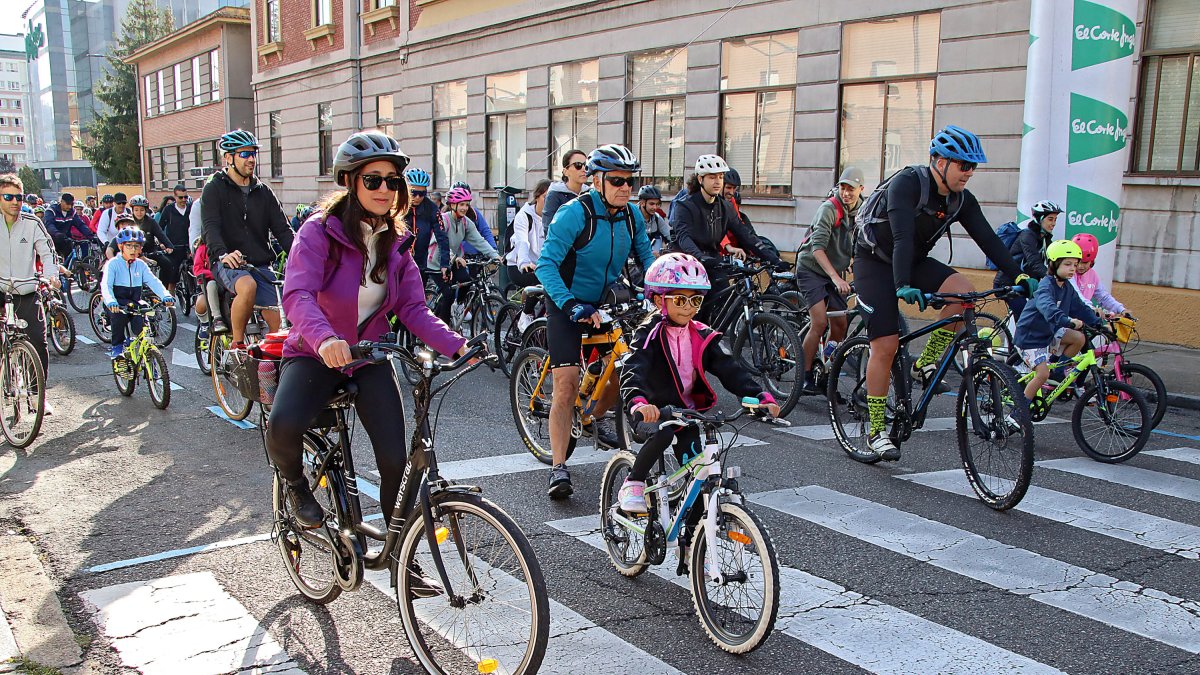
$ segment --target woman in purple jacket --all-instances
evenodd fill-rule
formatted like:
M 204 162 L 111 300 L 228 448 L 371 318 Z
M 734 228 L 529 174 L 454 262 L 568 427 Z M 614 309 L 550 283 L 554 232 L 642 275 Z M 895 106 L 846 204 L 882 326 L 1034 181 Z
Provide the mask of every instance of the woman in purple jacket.
M 403 216 L 409 206 L 409 192 L 402 174 L 409 160 L 394 139 L 378 131 L 355 133 L 339 147 L 333 167 L 338 184 L 348 189 L 332 195 L 302 224 L 289 255 L 282 303 L 292 326 L 284 348 L 284 361 L 266 435 L 267 451 L 287 485 L 292 514 L 302 526 L 318 527 L 325 516 L 302 471 L 302 435 L 340 385 L 352 380 L 358 386 L 357 413 L 372 443 L 381 480 L 381 506 L 386 518 L 392 513 L 406 460 L 403 404 L 393 368 L 388 362 L 343 369 L 353 361 L 349 346 L 361 340 L 376 340 L 389 331 L 387 315 L 390 311 L 415 335 L 440 354 L 461 353 L 466 341 L 447 327 L 426 308 L 421 274 L 411 255 L 412 237 L 403 227 Z

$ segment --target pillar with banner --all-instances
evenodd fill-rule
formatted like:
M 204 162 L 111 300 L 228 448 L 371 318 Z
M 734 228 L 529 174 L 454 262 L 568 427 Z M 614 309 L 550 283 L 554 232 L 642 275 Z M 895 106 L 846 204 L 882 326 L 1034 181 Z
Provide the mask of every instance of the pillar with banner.
M 1029 221 L 1028 207 L 1045 198 L 1061 204 L 1066 211 L 1059 219 L 1054 236 L 1069 238 L 1084 232 L 1094 235 L 1101 244 L 1095 270 L 1111 285 L 1125 168 L 1128 162 L 1130 97 L 1135 77 L 1134 61 L 1137 0 L 1033 0 L 1032 5 L 1018 199 L 1018 223 Z

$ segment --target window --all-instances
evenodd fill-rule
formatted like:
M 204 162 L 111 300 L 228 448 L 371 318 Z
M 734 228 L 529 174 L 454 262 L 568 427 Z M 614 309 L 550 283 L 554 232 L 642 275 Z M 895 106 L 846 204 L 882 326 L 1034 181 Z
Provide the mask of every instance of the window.
M 940 35 L 940 16 L 935 13 L 849 24 L 844 27 L 842 58 L 841 117 L 838 170 L 852 165 L 864 170 L 868 191 L 885 178 L 906 165 L 928 161 L 928 145 L 933 129 L 934 97 Z
M 165 185 L 168 181 L 167 170 L 167 149 L 158 149 L 159 168 L 158 172 L 161 183 Z
M 146 105 L 146 116 L 149 117 L 154 115 L 157 109 L 156 104 L 156 92 L 157 78 L 151 74 L 144 77 L 144 93 Z
M 269 112 L 270 161 L 270 174 L 272 178 L 282 178 L 282 152 L 281 113 L 278 111 Z
M 8 118 L 2 117 L 0 117 L 0 127 L 4 127 L 8 126 Z
M 319 176 L 331 176 L 333 160 L 333 131 L 331 103 L 319 103 L 318 108 L 318 130 Z
M 1200 6 L 1189 0 L 1155 0 L 1150 7 L 1142 56 L 1141 87 L 1137 117 L 1138 130 L 1134 137 L 1136 146 L 1134 172 L 1185 175 L 1200 175 L 1200 47 Z
M 454 181 L 466 178 L 467 130 L 467 90 L 465 80 L 438 84 L 433 86 L 434 127 L 435 149 L 434 186 L 447 189 Z
M 647 97 L 628 103 L 626 142 L 642 163 L 643 183 L 656 185 L 665 192 L 674 192 L 682 187 L 684 176 L 684 130 L 687 60 L 686 49 L 672 49 L 651 52 L 632 56 L 629 63 L 629 89 L 631 97 Z
M 25 143 L 25 141 L 24 136 L 18 135 L 14 137 L 15 139 L 15 143 L 19 145 L 21 145 Z
M 193 69 L 190 60 L 175 65 L 178 85 L 178 92 L 179 108 L 192 107 L 194 98 L 193 77 Z
M 204 146 L 200 143 L 195 143 L 193 146 L 193 163 L 192 167 L 204 170 L 207 168 L 204 159 Z M 203 184 L 203 180 L 197 180 L 195 184 L 195 188 L 202 188 Z M 194 177 L 196 174 L 189 170 L 189 177 Z
M 216 101 L 220 100 L 220 84 L 219 61 L 219 50 L 214 50 L 209 53 L 209 57 L 211 77 L 211 100 Z
M 21 101 L 19 100 L 14 100 L 10 103 L 12 103 L 12 107 L 15 109 L 21 109 L 22 105 Z
M 150 185 L 155 185 L 155 150 L 146 150 L 146 157 L 147 179 Z
M 266 38 L 268 43 L 277 42 L 281 41 L 280 5 L 282 0 L 266 0 L 265 11 Z
M 550 130 L 551 158 L 550 174 L 556 177 L 559 170 L 557 159 L 567 150 L 579 149 L 586 153 L 597 147 L 598 83 L 598 60 L 550 66 L 549 78 L 549 94 L 551 110 Z
M 5 99 L 0 99 L 0 109 L 7 107 L 7 100 Z
M 13 119 L 12 117 L 13 126 L 20 127 L 22 126 L 22 119 L 18 117 L 14 117 Z
M 314 0 L 314 21 L 313 26 L 320 26 L 333 23 L 332 0 Z
M 201 56 L 192 57 L 192 72 L 193 94 L 193 105 L 200 106 L 202 102 L 202 83 L 201 60 Z
M 509 185 L 522 179 L 526 164 L 526 117 L 524 110 L 526 105 L 527 75 L 524 70 L 516 73 L 488 76 L 486 80 L 485 105 L 487 132 L 486 177 L 488 186 Z
M 180 110 L 183 108 L 182 87 L 181 81 L 182 77 L 181 71 L 183 65 L 178 63 L 173 66 L 173 80 L 174 86 L 173 97 L 175 110 Z
M 394 119 L 394 112 L 393 95 L 381 95 L 376 97 L 376 109 L 377 115 L 376 122 L 376 126 L 386 134 L 394 137 L 393 129 Z
M 783 196 L 791 194 L 795 89 L 797 60 L 797 34 L 793 32 L 725 41 L 722 45 L 721 88 L 725 93 L 722 98 L 721 137 L 721 154 L 728 164 L 740 172 L 743 182 L 742 193 Z
M 162 114 L 166 112 L 167 106 L 168 88 L 164 85 L 166 84 L 165 71 L 161 70 L 157 72 L 158 114 Z

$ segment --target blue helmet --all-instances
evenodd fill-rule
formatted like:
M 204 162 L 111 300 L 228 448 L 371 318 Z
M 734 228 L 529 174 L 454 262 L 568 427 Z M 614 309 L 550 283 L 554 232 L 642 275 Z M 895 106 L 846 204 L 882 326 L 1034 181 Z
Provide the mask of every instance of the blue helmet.
M 405 177 L 410 186 L 414 188 L 428 188 L 431 183 L 431 175 L 426 171 L 419 168 L 412 168 L 405 172 Z
M 250 132 L 240 129 L 236 129 L 225 134 L 221 137 L 218 144 L 222 153 L 235 152 L 243 148 L 252 147 L 258 148 L 260 144 L 254 135 Z
M 948 125 L 934 136 L 930 144 L 930 155 L 944 157 L 950 159 L 974 163 L 986 163 L 987 159 L 977 136 L 966 130 L 953 125 Z
M 586 166 L 588 176 L 600 172 L 617 171 L 640 172 L 640 163 L 637 157 L 625 146 L 614 144 L 608 144 L 600 147 L 592 151 L 588 158 Z
M 116 241 L 119 246 L 127 243 L 145 244 L 145 236 L 143 232 L 133 227 L 126 227 L 119 230 L 116 236 Z

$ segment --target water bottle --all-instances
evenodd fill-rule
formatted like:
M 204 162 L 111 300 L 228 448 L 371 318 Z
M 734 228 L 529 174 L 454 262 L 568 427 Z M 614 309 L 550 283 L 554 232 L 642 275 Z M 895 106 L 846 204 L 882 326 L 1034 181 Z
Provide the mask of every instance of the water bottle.
M 583 381 L 580 387 L 580 396 L 584 398 L 590 396 L 597 380 L 603 369 L 604 365 L 602 359 L 597 359 L 589 364 L 586 368 Z
M 839 343 L 837 341 L 829 340 L 826 344 L 823 350 L 823 360 L 828 361 L 831 357 L 833 353 L 836 349 Z
M 278 362 L 273 360 L 264 359 L 257 362 L 257 372 L 259 384 L 259 400 L 263 403 L 269 404 L 273 403 L 274 396 L 276 392 L 278 383 Z

